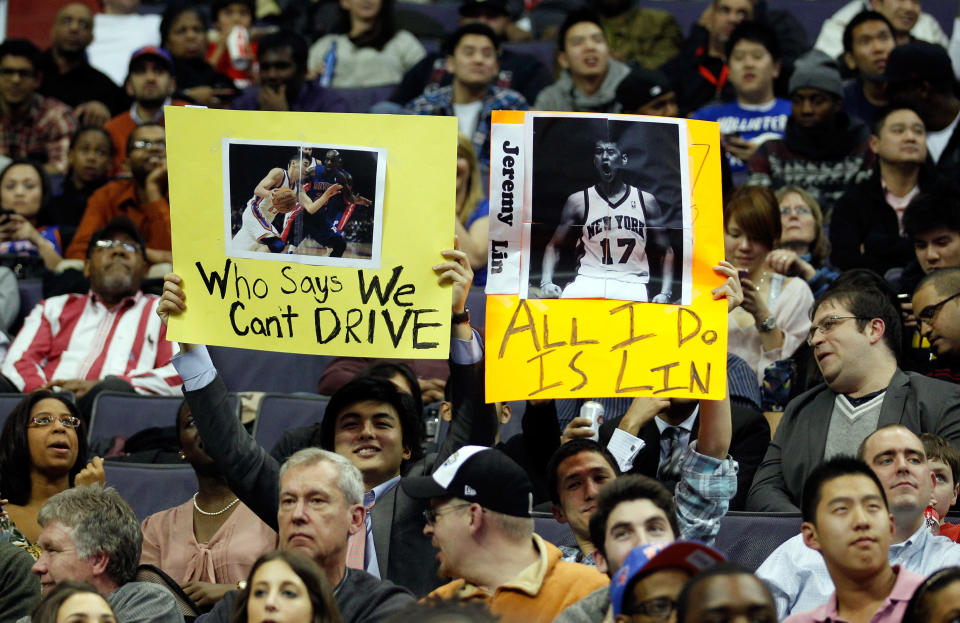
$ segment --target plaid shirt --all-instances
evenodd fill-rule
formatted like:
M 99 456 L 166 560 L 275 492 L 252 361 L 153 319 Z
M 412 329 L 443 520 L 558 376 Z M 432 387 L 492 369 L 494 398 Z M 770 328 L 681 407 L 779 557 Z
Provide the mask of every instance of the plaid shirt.
M 77 128 L 77 122 L 71 108 L 56 99 L 34 94 L 25 117 L 17 122 L 5 117 L 0 117 L 0 153 L 11 158 L 28 158 L 47 165 L 47 169 L 65 173 L 67 169 L 67 154 L 71 137 Z
M 686 448 L 681 459 L 681 477 L 674 497 L 679 531 L 678 539 L 694 540 L 713 545 L 719 530 L 721 521 L 729 507 L 729 503 L 737 491 L 737 474 L 740 468 L 732 457 L 720 460 L 696 452 L 696 440 Z M 597 566 L 592 555 L 584 557 L 579 547 L 561 546 L 564 561 Z
M 476 129 L 471 139 L 482 170 L 489 170 L 491 119 L 493 110 L 529 110 L 528 103 L 521 94 L 513 90 L 490 86 L 483 100 L 483 104 Z M 455 116 L 453 100 L 453 86 L 449 85 L 419 96 L 407 104 L 406 108 L 414 114 L 422 115 Z

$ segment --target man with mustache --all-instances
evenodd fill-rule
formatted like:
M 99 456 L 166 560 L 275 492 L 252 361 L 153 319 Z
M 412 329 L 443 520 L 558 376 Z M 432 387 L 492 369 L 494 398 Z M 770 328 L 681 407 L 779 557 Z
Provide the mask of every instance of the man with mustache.
M 175 349 L 165 338 L 165 328 L 154 313 L 160 297 L 141 293 L 140 286 L 146 267 L 145 246 L 136 227 L 126 216 L 112 220 L 90 237 L 83 272 L 90 280 L 90 290 L 86 295 L 69 294 L 52 297 L 40 302 L 29 314 L 0 367 L 0 392 L 28 392 L 56 387 L 75 394 L 82 412 L 89 415 L 96 394 L 103 390 L 169 395 L 178 394 L 181 381 L 170 361 Z
M 875 610 L 881 607 L 888 613 L 906 605 L 894 603 L 909 597 L 914 588 L 901 585 L 909 582 L 898 575 L 896 584 L 875 558 L 874 546 L 886 554 L 890 565 L 901 565 L 900 575 L 905 571 L 924 577 L 939 569 L 960 564 L 960 546 L 945 537 L 934 536 L 926 525 L 924 511 L 930 501 L 936 477 L 929 466 L 921 440 L 904 426 L 896 424 L 882 427 L 866 438 L 857 451 L 857 458 L 866 464 L 879 481 L 886 509 L 883 520 L 867 520 L 866 507 L 875 503 L 876 487 L 860 487 L 858 478 L 828 479 L 819 496 L 811 494 L 818 488 L 811 485 L 821 468 L 814 470 L 806 482 L 803 503 L 803 532 L 778 547 L 757 570 L 757 574 L 772 590 L 780 619 L 824 605 L 808 614 L 818 615 L 839 605 L 840 619 L 861 620 L 846 611 L 855 592 L 860 592 L 859 600 L 869 597 Z M 864 507 L 854 513 L 864 515 L 854 526 L 874 541 L 844 548 L 858 539 L 845 541 L 841 532 L 829 530 L 837 518 L 823 516 L 840 503 L 835 498 L 850 497 L 847 508 Z M 870 568 L 877 574 L 874 585 L 859 586 L 850 579 Z M 836 586 L 837 599 L 830 597 Z M 882 595 L 881 584 L 889 591 Z M 883 620 L 900 620 L 893 616 Z
M 133 178 L 118 179 L 103 186 L 91 195 L 82 219 L 75 235 L 65 254 L 66 260 L 80 260 L 84 258 L 93 233 L 115 217 L 124 216 L 131 220 L 145 240 L 144 251 L 147 264 L 168 263 L 172 261 L 165 132 L 163 127 L 153 122 L 135 127 L 127 140 L 127 163 Z
M 810 623 L 827 619 L 862 620 L 882 612 L 887 620 L 900 620 L 912 594 L 924 578 L 898 564 L 891 565 L 887 556 L 895 528 L 894 520 L 888 509 L 888 499 L 879 478 L 863 462 L 847 457 L 837 457 L 819 466 L 806 481 L 804 490 L 802 536 L 806 546 L 820 552 L 830 577 L 837 589 L 824 604 L 814 609 L 793 615 L 786 619 L 789 623 Z M 892 497 L 898 489 L 912 488 L 914 482 L 902 476 L 891 491 Z

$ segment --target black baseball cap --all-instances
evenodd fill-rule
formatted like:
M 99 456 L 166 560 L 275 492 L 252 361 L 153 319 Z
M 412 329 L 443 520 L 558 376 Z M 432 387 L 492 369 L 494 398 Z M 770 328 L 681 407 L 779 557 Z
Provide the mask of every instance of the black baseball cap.
M 517 517 L 530 517 L 532 510 L 532 484 L 524 469 L 501 451 L 483 446 L 463 446 L 448 458 L 430 476 L 402 478 L 399 484 L 407 494 L 416 499 L 424 499 L 454 497 L 479 504 L 486 509 Z
M 924 80 L 933 84 L 937 84 L 953 80 L 953 73 L 949 55 L 943 47 L 923 41 L 913 41 L 907 44 L 896 46 L 890 53 L 883 76 L 885 81 L 889 83 L 907 82 L 917 80 Z
M 659 70 L 640 68 L 632 70 L 620 83 L 616 90 L 616 101 L 621 104 L 623 110 L 630 111 L 635 110 L 662 95 L 674 90 L 668 78 Z
M 141 235 L 137 227 L 130 218 L 123 216 L 118 216 L 109 221 L 104 227 L 94 232 L 87 247 L 86 258 L 90 257 L 98 241 L 111 239 L 114 234 L 121 233 L 125 234 L 138 244 L 143 258 L 146 259 L 145 248 L 145 244 Z
M 461 5 L 459 9 L 459 14 L 464 17 L 475 17 L 479 15 L 500 15 L 507 16 L 509 13 L 506 0 L 465 0 Z

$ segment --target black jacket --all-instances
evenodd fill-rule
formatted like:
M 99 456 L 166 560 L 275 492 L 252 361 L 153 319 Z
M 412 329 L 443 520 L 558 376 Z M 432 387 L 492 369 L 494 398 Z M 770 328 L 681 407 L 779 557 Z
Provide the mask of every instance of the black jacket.
M 266 523 L 276 530 L 279 499 L 279 461 L 272 456 L 248 434 L 229 406 L 226 384 L 219 377 L 203 389 L 185 393 L 201 438 L 220 442 L 205 444 L 205 448 L 235 494 Z M 373 533 L 377 557 L 382 576 L 410 590 L 417 596 L 424 596 L 440 584 L 432 541 L 422 533 L 424 522 L 422 513 L 427 507 L 427 501 L 408 497 L 400 486 L 396 486 L 376 502 L 371 512 Z M 471 365 L 451 364 L 450 381 L 453 385 L 455 401 L 453 421 L 446 439 L 438 451 L 402 468 L 404 477 L 428 475 L 459 447 L 467 444 L 493 446 L 497 424 L 492 405 L 484 405 L 483 361 Z M 316 426 L 288 431 L 278 444 L 286 455 L 313 444 Z

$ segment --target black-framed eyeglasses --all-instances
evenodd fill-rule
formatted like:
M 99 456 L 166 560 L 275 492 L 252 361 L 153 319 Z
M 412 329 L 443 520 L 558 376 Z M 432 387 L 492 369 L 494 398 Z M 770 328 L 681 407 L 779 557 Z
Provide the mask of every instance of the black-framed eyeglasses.
M 137 253 L 140 251 L 140 247 L 135 243 L 118 240 L 100 239 L 94 245 L 96 249 L 107 250 L 118 248 L 120 248 L 130 253 Z
M 631 614 L 636 615 L 643 615 L 656 620 L 666 621 L 676 608 L 676 601 L 668 597 L 659 597 L 636 603 Z
M 959 292 L 937 303 L 927 306 L 916 315 L 918 322 L 926 323 L 930 323 L 936 316 L 945 304 L 959 297 L 960 297 L 960 292 Z
M 40 427 L 46 427 L 52 425 L 56 419 L 66 428 L 79 428 L 81 424 L 80 418 L 70 415 L 53 416 L 45 415 L 31 417 L 30 422 L 33 426 Z
M 429 525 L 433 525 L 435 522 L 438 516 L 462 508 L 470 506 L 469 502 L 464 504 L 460 504 L 439 509 L 430 508 L 423 511 L 423 515 L 425 522 Z
M 866 320 L 870 319 L 854 316 L 828 316 L 820 321 L 820 323 L 813 325 L 809 331 L 806 344 L 811 345 L 816 333 L 827 335 L 838 325 L 844 321 L 849 319 Z

